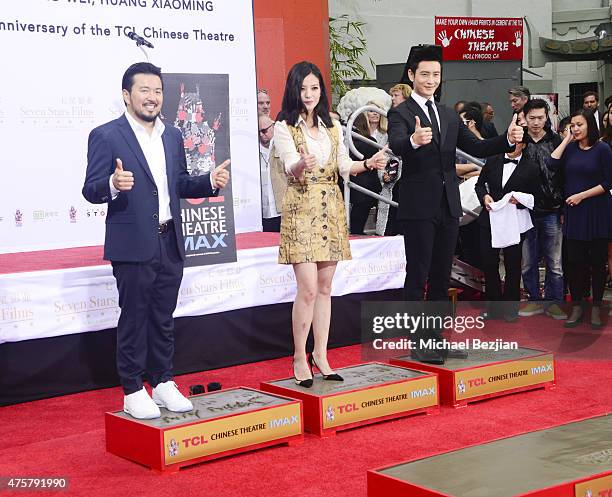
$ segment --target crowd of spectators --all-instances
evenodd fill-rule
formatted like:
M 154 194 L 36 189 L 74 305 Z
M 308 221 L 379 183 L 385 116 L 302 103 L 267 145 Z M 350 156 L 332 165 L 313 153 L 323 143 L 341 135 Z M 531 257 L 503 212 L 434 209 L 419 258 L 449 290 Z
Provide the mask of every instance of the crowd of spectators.
M 612 244 L 607 233 L 612 233 L 612 136 L 612 95 L 600 106 L 598 93 L 588 91 L 583 96 L 583 106 L 557 123 L 547 101 L 532 97 L 528 88 L 520 86 L 508 89 L 508 103 L 524 130 L 524 143 L 514 152 L 499 158 L 479 158 L 474 163 L 457 155 L 457 181 L 466 183 L 466 194 L 474 194 L 475 184 L 482 210 L 489 211 L 489 203 L 501 199 L 491 197 L 489 192 L 495 190 L 501 196 L 511 176 L 515 176 L 509 185 L 521 185 L 516 170 L 521 171 L 522 179 L 530 178 L 529 191 L 533 186 L 533 205 L 528 210 L 532 227 L 522 234 L 519 244 L 511 250 L 505 249 L 508 273 L 512 279 L 512 298 L 518 300 L 517 273 L 520 269 L 526 300 L 516 313 L 502 316 L 508 320 L 541 314 L 565 321 L 565 326 L 574 327 L 583 320 L 585 298 L 590 296 L 593 302 L 590 319 L 591 326 L 596 329 L 602 326 L 600 311 L 606 280 L 612 280 Z M 460 230 L 457 253 L 462 260 L 486 273 L 487 300 L 509 298 L 500 293 L 499 277 L 490 264 L 499 265 L 498 252 L 492 253 L 490 236 L 483 235 L 482 223 L 464 222 Z M 375 210 L 375 228 L 370 234 L 390 236 L 400 234 L 395 222 L 395 207 L 353 189 L 350 194 L 350 231 L 354 234 L 365 234 L 367 221 Z M 490 102 L 457 101 L 454 108 L 466 128 L 480 140 L 498 136 L 494 123 L 495 111 Z M 411 167 L 392 158 L 384 170 L 374 170 L 355 177 L 354 182 L 385 198 L 397 201 L 402 168 Z M 265 172 L 273 142 L 269 92 L 260 88 L 258 92 L 259 131 L 263 196 L 267 194 L 270 181 Z M 366 111 L 355 118 L 352 131 L 382 146 L 388 143 L 385 104 L 372 100 L 367 103 L 379 108 L 382 112 Z M 411 87 L 405 84 L 397 84 L 389 90 L 392 107 L 402 105 L 411 96 Z M 264 198 L 264 229 L 277 231 L 280 216 Z M 379 149 L 355 138 L 355 147 L 366 158 L 373 156 Z M 489 184 L 496 168 L 504 171 L 502 184 Z M 562 304 L 569 289 L 572 304 L 571 312 L 565 313 Z M 543 263 L 545 271 L 544 282 L 540 283 L 540 267 Z M 332 112 L 332 117 L 340 119 L 338 114 Z

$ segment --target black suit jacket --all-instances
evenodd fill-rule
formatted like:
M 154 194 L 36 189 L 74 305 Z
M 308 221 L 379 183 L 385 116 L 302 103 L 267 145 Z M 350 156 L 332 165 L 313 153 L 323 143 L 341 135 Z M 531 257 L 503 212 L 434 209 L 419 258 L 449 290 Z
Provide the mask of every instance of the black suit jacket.
M 476 157 L 487 157 L 508 151 L 512 149 L 507 140 L 506 134 L 486 140 L 480 140 L 474 136 L 460 120 L 458 115 L 453 110 L 436 103 L 440 122 L 440 140 L 436 139 L 429 144 L 414 149 L 409 140 L 415 129 L 415 116 L 419 116 L 422 126 L 426 127 L 431 125 L 429 119 L 414 99 L 409 98 L 404 102 L 388 112 L 389 127 L 388 132 L 390 147 L 396 155 L 401 156 L 403 162 L 399 196 L 400 200 L 397 216 L 397 220 L 418 219 L 431 219 L 438 213 L 443 195 L 445 190 L 451 215 L 458 218 L 462 215 L 456 168 L 455 151 L 457 147 Z
M 82 191 L 84 197 L 91 203 L 108 203 L 104 252 L 104 259 L 114 261 L 146 261 L 152 258 L 158 243 L 159 207 L 157 187 L 142 150 L 128 121 L 124 115 L 119 118 L 96 128 L 89 134 L 86 177 Z M 181 215 L 179 199 L 214 196 L 209 174 L 198 176 L 190 176 L 187 170 L 183 139 L 180 131 L 172 125 L 166 125 L 162 136 L 172 217 L 176 225 L 175 234 L 180 255 L 184 260 L 184 244 L 180 224 Z M 131 191 L 120 192 L 114 200 L 110 191 L 109 178 L 114 173 L 116 157 L 121 159 L 125 170 L 134 173 L 134 185 Z
M 480 174 L 474 189 L 483 208 L 477 221 L 482 226 L 490 226 L 489 212 L 484 205 L 484 197 L 488 194 L 496 201 L 500 200 L 505 195 L 513 191 L 534 194 L 534 199 L 537 203 L 538 197 L 541 193 L 539 186 L 539 169 L 538 164 L 530 160 L 523 155 L 516 168 L 504 186 L 502 188 L 502 180 L 504 161 L 504 155 L 502 154 L 488 159 Z M 524 208 L 524 206 L 518 205 L 517 208 Z
M 483 121 L 481 129 L 481 133 L 484 138 L 490 138 L 495 137 L 499 135 L 493 122 L 491 121 Z

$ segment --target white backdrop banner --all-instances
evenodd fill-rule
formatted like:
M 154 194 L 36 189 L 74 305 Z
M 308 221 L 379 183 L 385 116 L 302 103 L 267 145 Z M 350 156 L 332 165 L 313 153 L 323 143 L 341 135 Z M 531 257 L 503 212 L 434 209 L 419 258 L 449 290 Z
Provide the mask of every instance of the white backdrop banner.
M 126 34 L 133 29 L 156 47 L 148 52 L 152 63 L 161 67 L 164 73 L 193 74 L 223 74 L 229 77 L 229 116 L 225 116 L 231 131 L 232 186 L 236 232 L 261 231 L 255 60 L 252 0 L 3 0 L 0 12 L 0 64 L 0 131 L 2 138 L 0 197 L 0 253 L 95 245 L 103 243 L 106 205 L 91 205 L 80 196 L 86 165 L 87 138 L 91 129 L 121 115 L 125 109 L 121 94 L 121 77 L 126 68 L 134 62 L 146 60 L 144 54 Z
M 116 327 L 119 315 L 118 294 L 110 265 L 0 275 L 0 343 L 64 335 Z M 202 315 L 282 302 L 293 302 L 296 290 L 293 266 L 277 264 L 278 246 L 238 251 L 238 261 L 233 263 L 186 268 L 180 290 L 175 317 Z M 333 280 L 332 292 L 334 296 L 398 288 L 404 287 L 405 263 L 403 238 L 398 236 L 350 241 L 353 260 L 340 262 Z

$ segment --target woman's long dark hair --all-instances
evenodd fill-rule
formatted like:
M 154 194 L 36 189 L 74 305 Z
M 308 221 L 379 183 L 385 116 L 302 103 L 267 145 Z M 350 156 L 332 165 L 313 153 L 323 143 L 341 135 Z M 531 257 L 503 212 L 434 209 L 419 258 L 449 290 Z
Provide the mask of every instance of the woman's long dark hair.
M 313 74 L 319 80 L 320 94 L 320 98 L 318 103 L 314 110 L 313 121 L 314 126 L 318 126 L 318 118 L 329 128 L 334 127 L 329 112 L 329 104 L 324 81 L 321 73 L 318 67 L 312 63 L 305 60 L 294 65 L 288 74 L 282 104 L 282 108 L 277 117 L 276 121 L 286 121 L 288 125 L 293 125 L 297 124 L 300 114 L 306 111 L 301 99 L 301 90 L 304 80 L 309 74 Z
M 368 121 L 365 113 L 360 113 L 356 118 L 353 123 L 353 128 L 356 132 L 365 137 L 372 139 L 370 132 Z
M 610 115 L 609 111 L 603 114 L 605 115 L 608 114 L 608 121 L 606 125 L 605 126 L 603 122 L 603 118 L 602 116 L 601 135 L 601 140 L 606 143 L 608 143 L 611 147 L 612 145 L 612 125 L 610 122 Z
M 598 142 L 600 137 L 598 128 L 594 113 L 590 110 L 581 108 L 572 113 L 571 117 L 582 116 L 585 120 L 587 124 L 587 140 L 589 147 L 593 145 Z

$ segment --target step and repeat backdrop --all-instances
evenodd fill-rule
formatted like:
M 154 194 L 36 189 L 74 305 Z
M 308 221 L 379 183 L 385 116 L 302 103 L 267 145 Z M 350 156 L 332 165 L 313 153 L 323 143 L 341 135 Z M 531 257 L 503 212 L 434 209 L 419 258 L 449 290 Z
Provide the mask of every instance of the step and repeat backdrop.
M 166 125 L 176 125 L 183 133 L 190 174 L 201 174 L 230 157 L 232 182 L 214 202 L 193 200 L 183 204 L 184 232 L 189 234 L 187 251 L 194 257 L 187 265 L 201 265 L 235 260 L 235 232 L 261 231 L 255 61 L 252 1 L 244 0 L 4 0 L 0 13 L 0 68 L 0 132 L 3 140 L 0 160 L 0 254 L 103 244 L 106 204 L 90 205 L 81 194 L 86 165 L 87 137 L 92 128 L 119 117 L 125 110 L 121 92 L 121 75 L 131 63 L 148 60 L 162 68 L 165 83 L 162 116 Z M 144 53 L 128 35 L 132 31 L 143 37 L 154 46 Z

